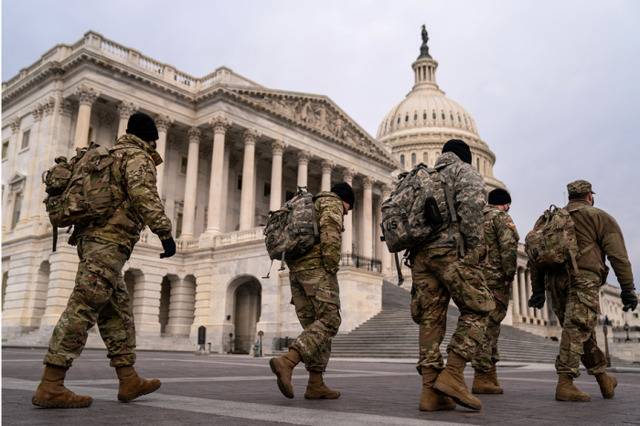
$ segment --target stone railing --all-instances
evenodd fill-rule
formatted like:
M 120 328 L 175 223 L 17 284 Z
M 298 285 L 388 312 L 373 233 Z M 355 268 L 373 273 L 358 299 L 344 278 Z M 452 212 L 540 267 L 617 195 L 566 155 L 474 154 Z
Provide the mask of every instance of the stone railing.
M 249 230 L 229 232 L 218 236 L 215 238 L 214 247 L 219 247 L 241 243 L 245 242 L 256 241 L 260 241 L 264 239 L 263 231 L 265 227 L 258 227 Z
M 381 272 L 382 268 L 382 264 L 381 260 L 369 258 L 364 257 L 353 254 L 343 254 L 341 258 L 341 266 L 353 266 L 357 268 L 375 272 Z

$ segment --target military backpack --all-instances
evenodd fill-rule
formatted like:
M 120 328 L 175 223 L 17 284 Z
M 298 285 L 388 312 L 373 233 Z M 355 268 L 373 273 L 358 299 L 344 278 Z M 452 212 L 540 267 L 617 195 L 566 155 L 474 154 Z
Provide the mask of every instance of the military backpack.
M 47 195 L 44 201 L 49 218 L 54 230 L 54 252 L 56 244 L 57 228 L 64 227 L 93 225 L 103 223 L 110 218 L 118 206 L 116 191 L 119 186 L 115 181 L 112 171 L 114 159 L 109 149 L 93 143 L 88 148 L 78 149 L 76 155 L 69 160 L 65 157 L 57 157 L 53 166 L 44 173 L 42 177 Z
M 395 253 L 413 248 L 423 244 L 447 227 L 449 223 L 457 222 L 452 192 L 443 175 L 435 169 L 420 163 L 412 171 L 401 174 L 397 183 L 389 198 L 383 201 L 381 208 L 381 224 L 383 239 L 391 253 Z
M 536 268 L 541 270 L 558 269 L 563 266 L 570 266 L 574 271 L 578 271 L 576 259 L 579 253 L 575 230 L 575 226 L 570 213 L 567 209 L 551 205 L 536 222 L 532 231 L 528 233 L 525 239 L 525 250 L 531 262 Z
M 309 252 L 318 240 L 319 234 L 314 199 L 313 195 L 303 188 L 299 188 L 295 196 L 284 204 L 281 209 L 269 212 L 269 216 L 264 231 L 266 249 L 271 259 L 288 260 L 294 260 Z

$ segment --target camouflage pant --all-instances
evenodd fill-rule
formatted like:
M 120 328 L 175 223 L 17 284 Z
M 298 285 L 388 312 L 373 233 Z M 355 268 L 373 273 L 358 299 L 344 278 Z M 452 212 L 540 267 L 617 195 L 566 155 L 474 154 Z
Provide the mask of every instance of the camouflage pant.
M 472 362 L 473 368 L 478 371 L 487 372 L 491 369 L 491 367 L 499 361 L 498 340 L 500 333 L 500 326 L 506 315 L 511 291 L 511 285 L 500 277 L 486 277 L 487 286 L 492 292 L 495 303 L 495 308 L 489 313 L 486 332 L 484 340 Z
M 459 260 L 454 248 L 425 248 L 418 251 L 413 259 L 412 269 L 411 314 L 413 319 L 419 326 L 419 342 L 420 350 L 418 368 L 427 367 L 444 368 L 440 347 L 445 334 L 447 310 L 451 297 L 460 310 L 457 326 L 446 352 L 453 351 L 468 361 L 473 358 L 483 340 L 489 313 L 495 306 L 491 293 L 486 287 L 480 266 L 465 264 Z
M 294 304 L 297 316 L 304 330 L 290 347 L 299 353 L 308 371 L 324 372 L 328 363 L 331 352 L 331 340 L 337 334 L 341 321 L 340 313 L 339 288 L 336 274 L 330 274 L 322 268 L 290 272 L 290 279 L 292 298 L 292 304 Z
M 128 255 L 122 252 L 117 244 L 91 241 L 85 239 L 80 241 L 78 247 L 79 263 L 75 285 L 65 310 L 62 314 L 52 334 L 44 363 L 64 367 L 70 367 L 74 359 L 80 355 L 86 342 L 89 329 L 97 322 L 100 334 L 108 350 L 108 356 L 111 360 L 111 366 L 116 367 L 133 365 L 135 361 L 135 332 L 129 297 L 121 272 Z
M 599 299 L 600 279 L 596 274 L 586 271 L 581 271 L 575 276 L 570 279 L 566 276 L 558 276 L 548 280 L 548 287 L 551 297 L 553 309 L 563 329 L 561 337 L 559 354 L 556 359 L 555 367 L 558 374 L 568 374 L 573 377 L 579 377 L 579 366 L 581 359 L 589 374 L 597 374 L 605 372 L 607 362 L 604 353 L 598 348 L 595 333 L 599 311 Z

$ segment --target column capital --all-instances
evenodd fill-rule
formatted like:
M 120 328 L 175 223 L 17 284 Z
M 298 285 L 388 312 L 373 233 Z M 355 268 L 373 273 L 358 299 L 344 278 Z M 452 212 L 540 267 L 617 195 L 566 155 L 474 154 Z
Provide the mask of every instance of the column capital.
M 188 131 L 188 137 L 190 142 L 194 141 L 199 143 L 200 139 L 201 133 L 200 129 L 196 127 L 190 127 Z
M 362 179 L 363 186 L 365 190 L 371 190 L 373 186 L 374 180 L 372 177 L 368 176 L 363 176 Z
M 299 151 L 297 156 L 299 165 L 300 164 L 308 164 L 310 157 L 310 153 L 307 151 L 302 150 L 300 151 Z
M 68 116 L 68 117 L 72 116 L 73 113 L 75 109 L 75 105 L 73 101 L 67 98 L 66 98 L 61 101 L 60 108 L 60 113 L 64 116 Z
M 247 129 L 243 132 L 243 136 L 244 144 L 247 145 L 255 145 L 257 139 L 259 138 L 260 134 L 256 131 L 252 129 Z
M 220 133 L 225 134 L 228 129 L 231 125 L 231 122 L 225 116 L 221 115 L 215 115 L 209 122 L 209 123 L 213 129 L 214 133 Z
M 286 146 L 284 142 L 279 140 L 274 140 L 271 145 L 272 149 L 272 154 L 275 155 L 282 155 Z
M 91 106 L 95 101 L 99 95 L 97 91 L 91 87 L 84 85 L 80 85 L 76 90 L 76 94 L 81 105 L 87 105 Z
M 172 124 L 174 120 L 170 117 L 166 115 L 160 115 L 155 118 L 155 123 L 157 128 L 159 132 L 167 132 L 167 131 Z
M 53 97 L 48 97 L 41 105 L 42 109 L 45 116 L 49 116 L 50 115 L 55 111 L 56 103 L 56 99 Z
M 12 133 L 17 133 L 20 129 L 21 122 L 21 118 L 19 117 L 17 117 L 10 121 L 10 125 Z
M 43 109 L 41 104 L 37 104 L 31 112 L 33 119 L 34 122 L 39 122 L 41 119 L 43 115 Z
M 343 180 L 348 183 L 351 183 L 353 179 L 353 178 L 356 174 L 356 170 L 347 168 L 343 170 Z
M 117 109 L 120 119 L 128 119 L 137 109 L 137 107 L 131 102 L 125 101 L 123 101 L 118 104 Z
M 321 166 L 323 174 L 325 172 L 331 172 L 335 166 L 335 163 L 329 160 L 323 160 Z

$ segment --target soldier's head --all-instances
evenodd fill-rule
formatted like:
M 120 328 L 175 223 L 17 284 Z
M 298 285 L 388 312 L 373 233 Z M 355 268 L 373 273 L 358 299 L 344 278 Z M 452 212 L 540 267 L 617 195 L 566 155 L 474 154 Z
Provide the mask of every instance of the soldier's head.
M 336 184 L 331 188 L 331 192 L 335 193 L 342 200 L 344 209 L 344 214 L 346 215 L 348 210 L 352 210 L 354 206 L 355 198 L 353 190 L 350 184 L 345 182 L 341 182 Z
M 451 152 L 455 154 L 464 162 L 470 164 L 472 163 L 472 157 L 470 149 L 467 143 L 461 140 L 457 139 L 451 139 L 445 143 L 442 149 L 442 153 Z
M 595 192 L 593 192 L 591 183 L 585 180 L 577 180 L 567 184 L 568 197 L 570 201 L 575 201 L 580 200 L 585 201 L 594 206 L 594 196 Z
M 127 127 L 126 132 L 136 136 L 149 144 L 155 148 L 155 142 L 159 137 L 156 125 L 153 119 L 149 115 L 139 112 L 130 116 Z
M 512 201 L 509 192 L 501 188 L 496 188 L 489 192 L 488 197 L 488 204 L 489 204 L 503 211 L 508 212 Z

